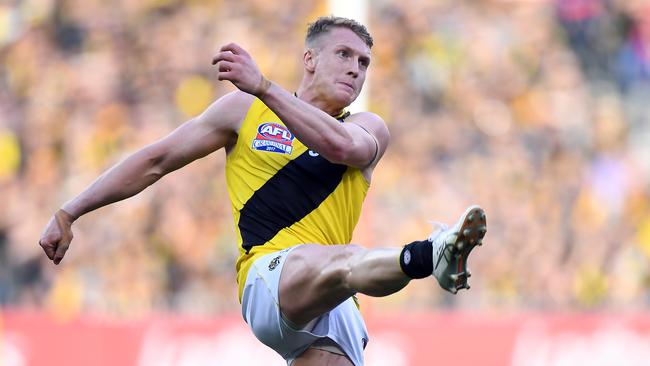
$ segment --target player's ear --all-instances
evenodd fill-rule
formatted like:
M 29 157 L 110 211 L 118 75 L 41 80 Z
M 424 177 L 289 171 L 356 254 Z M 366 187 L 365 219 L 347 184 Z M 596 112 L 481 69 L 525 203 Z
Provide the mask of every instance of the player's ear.
M 308 48 L 305 52 L 303 56 L 303 61 L 305 69 L 310 72 L 314 72 L 316 63 L 316 53 L 314 49 L 310 48 Z

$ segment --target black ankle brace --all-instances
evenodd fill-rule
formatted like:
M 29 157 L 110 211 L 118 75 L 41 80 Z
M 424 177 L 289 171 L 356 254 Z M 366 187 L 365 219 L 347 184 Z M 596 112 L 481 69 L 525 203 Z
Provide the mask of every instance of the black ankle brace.
M 413 279 L 418 279 L 427 277 L 431 275 L 433 271 L 432 252 L 432 244 L 427 240 L 422 241 L 415 241 L 409 244 L 405 245 L 400 255 L 400 265 L 403 272 L 409 277 Z

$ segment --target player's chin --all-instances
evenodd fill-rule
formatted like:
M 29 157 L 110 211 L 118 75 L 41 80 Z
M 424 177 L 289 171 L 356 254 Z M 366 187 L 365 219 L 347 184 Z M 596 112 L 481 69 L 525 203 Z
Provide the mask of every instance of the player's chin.
M 343 91 L 339 91 L 334 95 L 335 101 L 339 104 L 340 104 L 345 107 L 349 106 L 351 104 L 355 101 L 358 96 L 358 94 L 354 92 Z

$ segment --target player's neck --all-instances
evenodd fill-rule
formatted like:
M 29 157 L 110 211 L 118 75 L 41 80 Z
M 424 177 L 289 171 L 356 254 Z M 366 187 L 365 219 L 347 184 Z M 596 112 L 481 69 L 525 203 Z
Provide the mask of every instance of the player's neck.
M 336 116 L 340 115 L 344 108 L 339 105 L 333 105 L 330 101 L 319 96 L 320 95 L 311 88 L 304 87 L 302 84 L 298 89 L 295 94 L 298 98 L 323 111 L 327 113 L 332 116 Z

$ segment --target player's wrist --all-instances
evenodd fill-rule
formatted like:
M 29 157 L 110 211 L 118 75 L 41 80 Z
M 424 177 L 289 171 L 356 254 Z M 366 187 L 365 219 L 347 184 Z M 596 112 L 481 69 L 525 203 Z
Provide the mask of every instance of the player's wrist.
M 56 216 L 60 216 L 65 219 L 65 220 L 71 224 L 79 217 L 70 212 L 70 210 L 65 208 L 66 207 L 61 207 L 55 214 Z
M 260 99 L 265 96 L 272 84 L 269 80 L 264 77 L 264 75 L 260 75 L 260 81 L 255 90 L 253 94 L 254 95 Z

